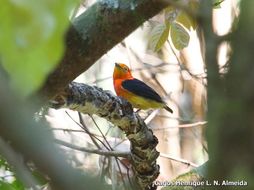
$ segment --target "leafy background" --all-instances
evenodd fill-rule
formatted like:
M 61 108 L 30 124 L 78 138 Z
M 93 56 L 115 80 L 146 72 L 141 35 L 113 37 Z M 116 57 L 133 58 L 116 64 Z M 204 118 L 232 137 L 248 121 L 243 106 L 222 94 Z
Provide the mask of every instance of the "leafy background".
M 24 0 L 18 1 L 2 0 L 0 10 L 0 15 L 2 19 L 0 25 L 0 48 L 1 62 L 4 67 L 10 76 L 13 87 L 18 90 L 21 96 L 27 96 L 38 89 L 42 84 L 49 73 L 55 68 L 62 56 L 64 51 L 64 35 L 70 23 L 69 20 L 70 13 L 78 1 L 65 0 L 61 1 L 56 0 L 34 1 Z

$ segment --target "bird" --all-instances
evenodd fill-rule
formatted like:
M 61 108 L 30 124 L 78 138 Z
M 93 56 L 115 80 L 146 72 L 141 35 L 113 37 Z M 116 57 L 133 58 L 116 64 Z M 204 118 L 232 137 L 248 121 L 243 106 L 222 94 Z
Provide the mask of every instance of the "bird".
M 122 63 L 115 63 L 115 65 L 113 75 L 113 83 L 115 91 L 117 95 L 117 96 L 121 97 L 131 103 L 131 105 L 135 108 L 146 110 L 149 109 L 165 108 L 168 112 L 173 113 L 173 110 L 170 108 L 168 106 L 162 99 L 160 95 L 153 89 L 142 81 L 133 77 L 130 68 L 126 65 Z

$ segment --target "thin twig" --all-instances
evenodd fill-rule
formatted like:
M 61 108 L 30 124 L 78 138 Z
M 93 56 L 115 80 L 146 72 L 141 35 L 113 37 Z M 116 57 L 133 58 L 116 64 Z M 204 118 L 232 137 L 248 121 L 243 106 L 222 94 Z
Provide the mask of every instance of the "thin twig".
M 14 177 L 15 179 L 15 175 L 13 174 L 7 174 L 9 175 L 0 176 L 1 179 L 4 180 L 7 178 Z
M 117 180 L 118 182 L 117 177 L 117 172 L 114 160 L 114 158 L 112 158 L 110 159 L 111 163 L 110 161 L 111 165 L 110 163 L 111 167 L 111 176 L 112 186 L 112 190 L 116 190 L 117 188 Z
M 206 77 L 206 73 L 196 74 L 196 75 L 191 72 L 187 67 L 186 69 L 186 66 L 182 64 L 174 49 L 171 44 L 169 40 L 167 40 L 171 50 L 177 60 L 178 64 L 180 68 L 181 80 L 183 84 L 182 93 L 184 90 L 184 81 L 185 81 L 183 76 L 182 71 L 186 71 L 192 78 L 201 84 L 205 86 L 203 83 L 203 79 L 206 78 L 202 75 L 205 75 Z M 202 81 L 199 80 L 202 79 Z
M 167 127 L 155 128 L 152 130 L 162 130 L 166 129 L 181 128 L 190 128 L 200 126 L 206 125 L 207 123 L 207 121 L 201 121 L 199 122 L 187 124 L 179 124 L 181 125 Z
M 144 121 L 146 124 L 147 125 L 156 117 L 159 111 L 158 109 L 154 110 L 144 119 Z
M 189 166 L 196 167 L 198 167 L 198 165 L 189 161 L 179 158 L 178 158 L 171 156 L 167 155 L 169 154 L 160 153 L 160 157 L 168 158 L 168 159 L 178 162 L 185 164 Z
M 105 136 L 94 119 L 91 115 L 89 115 L 93 121 L 95 125 L 103 137 L 103 138 L 107 144 L 110 150 L 113 151 L 113 149 L 107 140 Z M 119 164 L 117 156 L 115 156 L 115 158 L 119 171 L 122 178 L 123 184 L 125 188 L 127 187 L 125 183 L 123 174 L 122 173 L 121 168 Z
M 86 126 L 79 123 L 73 119 L 67 111 L 65 113 L 69 116 L 72 121 L 77 124 L 80 128 L 84 129 L 84 130 L 90 137 L 93 142 L 95 143 L 95 147 L 96 145 L 98 149 L 102 149 L 98 147 L 100 147 L 96 141 L 94 142 L 94 140 L 91 136 L 92 136 L 102 143 L 103 144 L 104 144 L 100 139 L 91 133 L 90 132 L 86 127 Z
M 137 69 L 132 69 L 132 73 L 133 73 L 145 70 L 151 70 L 151 69 L 163 67 L 168 66 L 177 66 L 177 64 L 175 63 L 161 63 L 157 65 L 149 66 L 149 64 L 145 63 L 143 63 L 147 65 L 146 67 L 136 68 Z M 105 77 L 103 78 L 97 79 L 91 82 L 88 82 L 88 84 L 93 84 L 103 82 L 106 80 L 108 80 L 112 79 L 112 76 L 107 76 L 109 77 Z
M 176 59 L 180 68 L 180 72 L 181 80 L 183 85 L 182 89 L 182 93 L 184 90 L 184 85 L 185 87 L 184 82 L 185 81 L 182 73 L 182 66 L 181 62 L 173 48 L 169 40 L 167 40 L 168 43 L 170 48 Z
M 77 130 L 73 129 L 61 128 L 51 128 L 52 131 L 60 131 L 67 132 L 71 132 L 84 133 L 84 130 Z
M 106 173 L 109 173 L 109 165 L 106 165 L 106 159 L 110 160 L 108 158 L 108 157 L 105 156 L 101 158 L 104 160 L 100 162 L 103 164 L 101 168 L 100 175 L 100 181 L 104 181 L 103 180 L 106 175 Z
M 96 136 L 91 133 L 88 128 L 85 124 L 85 123 L 80 112 L 78 112 L 79 119 L 80 123 L 83 127 L 83 128 L 87 133 L 90 137 L 90 138 L 98 149 L 102 149 L 101 148 L 97 142 L 96 139 L 98 140 L 98 138 L 96 138 Z
M 130 153 L 130 152 L 126 151 L 128 152 L 120 151 L 113 151 L 115 150 L 109 151 L 101 150 L 91 149 L 84 147 L 82 147 L 72 144 L 69 143 L 58 139 L 55 139 L 55 141 L 56 143 L 69 148 L 83 152 L 92 153 L 105 156 L 110 156 L 119 157 L 128 158 Z
M 112 151 L 113 149 L 107 140 L 107 139 L 103 133 L 98 125 L 95 120 L 91 115 L 89 115 L 96 127 L 102 136 L 102 138 L 103 138 L 107 145 L 106 146 L 103 142 L 105 148 Z

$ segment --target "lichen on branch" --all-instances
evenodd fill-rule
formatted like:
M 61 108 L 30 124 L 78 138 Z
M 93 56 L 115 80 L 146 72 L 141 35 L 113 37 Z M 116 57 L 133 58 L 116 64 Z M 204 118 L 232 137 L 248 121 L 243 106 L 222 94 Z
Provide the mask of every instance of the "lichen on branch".
M 158 142 L 157 138 L 153 134 L 153 133 L 146 125 L 139 115 L 133 112 L 131 105 L 126 101 L 114 95 L 109 91 L 105 91 L 100 88 L 80 83 L 72 82 L 66 87 L 64 91 L 58 94 L 51 102 L 51 107 L 56 108 L 67 108 L 81 112 L 85 114 L 95 114 L 109 121 L 120 128 L 126 135 L 130 142 L 131 146 L 130 162 L 132 163 L 132 168 L 135 174 L 137 184 L 140 189 L 153 189 L 153 181 L 159 176 L 159 165 L 156 164 L 156 160 L 160 153 L 155 149 Z

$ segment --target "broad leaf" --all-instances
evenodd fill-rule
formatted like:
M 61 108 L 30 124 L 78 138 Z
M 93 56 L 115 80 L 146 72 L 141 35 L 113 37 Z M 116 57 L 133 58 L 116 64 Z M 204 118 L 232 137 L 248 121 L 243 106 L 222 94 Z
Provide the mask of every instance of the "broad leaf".
M 169 22 L 170 23 L 174 21 L 175 21 L 175 18 L 176 20 L 178 14 L 178 10 L 174 7 L 172 6 L 167 7 L 164 11 L 165 13 L 164 18 L 165 16 L 165 21 Z
M 169 26 L 166 24 L 159 24 L 155 26 L 152 31 L 151 34 L 150 38 L 149 43 L 150 48 L 154 51 L 158 51 L 164 44 L 167 39 L 168 39 L 169 31 Z
M 0 62 L 9 74 L 13 86 L 18 89 L 21 95 L 26 96 L 37 90 L 43 83 L 49 73 L 54 69 L 61 59 L 64 49 L 64 35 L 69 23 L 68 17 L 72 8 L 74 7 L 75 0 L 48 0 L 42 1 L 20 0 L 3 0 L 0 7 L 0 16 L 2 19 L 0 23 Z
M 186 13 L 182 11 L 178 14 L 178 15 L 176 19 L 177 22 L 181 24 L 185 27 L 190 30 L 191 28 L 196 29 L 197 25 L 197 23 L 195 19 L 194 19 Z
M 188 46 L 190 37 L 187 31 L 179 24 L 175 22 L 171 24 L 170 31 L 170 36 L 173 44 L 176 49 L 181 50 L 186 47 Z

